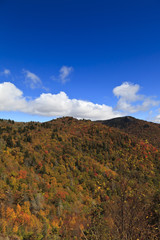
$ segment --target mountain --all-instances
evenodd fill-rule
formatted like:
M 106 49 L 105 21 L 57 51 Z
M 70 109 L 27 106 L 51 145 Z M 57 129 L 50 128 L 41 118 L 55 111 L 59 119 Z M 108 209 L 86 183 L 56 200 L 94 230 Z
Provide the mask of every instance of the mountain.
M 119 129 L 126 133 L 130 134 L 138 138 L 143 140 L 147 140 L 149 143 L 159 148 L 160 146 L 160 124 L 155 123 L 151 122 L 143 121 L 145 120 L 140 120 L 130 116 L 125 116 L 127 117 L 121 117 L 108 120 L 101 121 L 97 121 L 99 122 L 110 127 L 118 128 Z
M 0 234 L 0 239 L 8 239 L 27 240 L 31 239 L 40 240 L 61 239 L 68 240 L 72 239 L 93 240 L 97 239 L 102 240 L 110 239 L 114 240 L 137 239 L 151 239 L 159 240 L 160 196 L 159 190 L 160 174 L 160 150 L 154 145 L 137 137 L 126 133 L 118 129 L 107 126 L 98 122 L 94 122 L 86 120 L 78 120 L 70 117 L 66 117 L 43 123 L 36 122 L 20 123 L 9 120 L 0 119 Z

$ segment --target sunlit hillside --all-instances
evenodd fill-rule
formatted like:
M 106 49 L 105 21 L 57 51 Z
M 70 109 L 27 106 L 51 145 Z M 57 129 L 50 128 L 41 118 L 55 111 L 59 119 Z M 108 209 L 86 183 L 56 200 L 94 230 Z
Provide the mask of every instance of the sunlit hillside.
M 142 140 L 138 137 L 130 135 L 112 127 L 109 127 L 98 122 L 94 122 L 85 120 L 77 120 L 69 117 L 57 119 L 46 123 L 33 122 L 25 123 L 17 123 L 13 121 L 1 120 L 0 123 L 0 230 L 2 238 L 27 240 L 32 239 L 38 240 L 43 239 L 60 239 L 69 240 L 73 239 L 92 240 L 149 240 L 159 240 L 160 196 L 159 188 L 160 174 L 160 149 L 151 143 L 150 139 Z

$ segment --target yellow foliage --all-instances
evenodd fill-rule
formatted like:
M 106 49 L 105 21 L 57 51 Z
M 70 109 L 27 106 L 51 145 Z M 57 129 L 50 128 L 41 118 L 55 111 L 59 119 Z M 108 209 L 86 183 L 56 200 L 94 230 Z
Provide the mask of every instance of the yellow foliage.
M 83 191 L 83 187 L 80 185 L 79 184 L 77 188 L 79 192 L 80 190 L 80 192 Z
M 55 187 L 57 185 L 57 181 L 55 177 L 52 177 L 51 179 L 51 183 L 52 187 Z
M 10 181 L 12 185 L 14 188 L 15 189 L 17 189 L 17 185 L 16 182 L 17 182 L 16 178 L 12 176 L 10 179 Z
M 16 212 L 18 216 L 21 212 L 21 207 L 18 203 L 17 205 L 17 207 Z
M 41 210 L 40 209 L 39 214 L 40 216 L 45 217 L 46 213 L 45 215 L 45 211 Z
M 2 203 L 0 210 L 0 212 L 3 219 L 5 216 L 5 208 L 3 204 Z
M 7 223 L 4 219 L 1 226 L 1 231 L 4 235 L 6 233 L 6 229 Z
M 0 200 L 5 200 L 6 196 L 5 194 L 1 193 L 0 194 Z
M 22 222 L 28 225 L 31 225 L 31 216 L 29 214 L 25 213 L 24 213 L 22 217 Z
M 13 209 L 9 207 L 7 207 L 6 214 L 6 218 L 11 221 L 15 219 L 16 217 L 16 215 Z
M 80 224 L 80 229 L 83 230 L 84 228 L 83 224 Z
M 76 217 L 74 216 L 72 216 L 70 223 L 72 225 L 74 225 L 76 222 Z
M 52 226 L 56 228 L 59 228 L 59 221 L 57 220 L 53 220 L 52 222 Z
M 18 231 L 18 226 L 16 224 L 13 228 L 13 233 L 17 233 Z
M 24 202 L 24 204 L 22 208 L 23 211 L 28 214 L 32 214 L 30 212 L 30 205 L 29 201 L 25 201 L 27 202 Z

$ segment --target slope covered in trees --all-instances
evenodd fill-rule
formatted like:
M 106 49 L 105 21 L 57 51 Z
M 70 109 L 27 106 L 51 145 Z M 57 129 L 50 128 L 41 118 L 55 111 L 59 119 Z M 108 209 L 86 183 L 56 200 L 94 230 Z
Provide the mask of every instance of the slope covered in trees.
M 160 168 L 159 164 L 160 158 L 160 153 L 159 149 L 145 141 L 140 140 L 116 129 L 94 122 L 66 117 L 43 123 L 16 123 L 12 121 L 0 120 L 0 231 L 3 237 L 7 236 L 11 239 L 67 239 L 65 240 L 76 239 L 101 240 L 110 239 L 114 240 L 159 239 L 159 225 L 160 209 L 159 205 L 160 193 L 159 195 Z
M 148 140 L 151 144 L 157 147 L 160 147 L 160 124 L 155 123 L 137 119 L 133 117 L 127 116 L 125 117 L 121 117 L 108 120 L 100 121 L 98 121 L 102 123 L 105 125 L 112 127 L 117 128 L 127 133 L 135 136 L 139 138 L 144 140 Z

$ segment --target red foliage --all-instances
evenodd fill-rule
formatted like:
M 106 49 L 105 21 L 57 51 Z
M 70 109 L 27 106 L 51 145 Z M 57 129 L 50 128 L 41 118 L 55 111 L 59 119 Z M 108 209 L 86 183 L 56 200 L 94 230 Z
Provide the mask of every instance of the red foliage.
M 40 167 L 44 166 L 43 165 L 42 162 L 39 162 L 38 165 Z
M 110 199 L 108 195 L 106 195 L 105 198 L 106 202 L 107 201 Z
M 58 191 L 56 195 L 56 197 L 62 200 L 66 200 L 65 199 L 68 194 L 67 192 L 63 191 Z
M 20 170 L 19 174 L 18 179 L 25 179 L 27 175 L 27 171 L 25 170 Z

